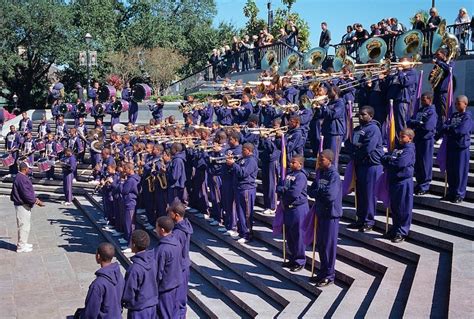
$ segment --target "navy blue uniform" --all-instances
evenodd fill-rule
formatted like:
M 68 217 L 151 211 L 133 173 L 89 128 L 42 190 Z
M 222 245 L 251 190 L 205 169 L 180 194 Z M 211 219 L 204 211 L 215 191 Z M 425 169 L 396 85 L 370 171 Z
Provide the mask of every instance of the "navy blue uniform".
M 361 225 L 365 224 L 369 226 L 373 226 L 376 207 L 375 187 L 378 179 L 382 172 L 382 168 L 380 160 L 383 154 L 382 139 L 381 132 L 377 121 L 371 120 L 369 123 L 357 126 L 354 130 L 352 141 L 346 141 L 347 147 L 355 166 L 356 179 L 357 217 L 357 223 Z
M 280 195 L 284 213 L 283 217 L 286 230 L 289 255 L 289 262 L 294 265 L 305 265 L 306 261 L 304 239 L 304 227 L 303 222 L 309 209 L 307 194 L 307 173 L 303 170 L 298 171 L 291 171 L 286 177 L 284 186 L 278 186 L 277 191 Z
M 182 260 L 182 282 L 179 287 L 177 291 L 178 310 L 178 314 L 179 318 L 186 318 L 187 296 L 191 262 L 190 260 L 189 253 L 190 241 L 193 230 L 192 226 L 188 219 L 184 219 L 179 222 L 175 224 L 173 231 L 173 236 L 176 237 L 182 248 L 182 252 L 181 256 Z
M 418 111 L 407 123 L 408 127 L 412 128 L 415 132 L 415 136 L 414 140 L 416 152 L 415 173 L 416 180 L 417 182 L 416 191 L 421 191 L 425 192 L 429 190 L 429 186 L 432 179 L 433 153 L 434 149 L 434 136 L 436 131 L 437 119 L 437 114 L 434 105 L 422 106 Z
M 383 165 L 388 168 L 389 191 L 393 225 L 390 231 L 391 235 L 399 235 L 406 237 L 409 232 L 412 218 L 413 198 L 413 179 L 415 160 L 415 146 L 412 142 L 399 146 L 389 154 L 382 156 Z
M 342 189 L 340 177 L 337 171 L 337 166 L 331 165 L 328 169 L 319 171 L 319 178 L 312 183 L 308 190 L 308 195 L 315 199 L 315 207 L 317 219 L 316 242 L 316 247 L 319 253 L 321 263 L 320 270 L 317 277 L 321 280 L 326 279 L 334 282 L 335 276 L 335 266 L 338 234 L 339 224 L 339 220 L 342 215 Z

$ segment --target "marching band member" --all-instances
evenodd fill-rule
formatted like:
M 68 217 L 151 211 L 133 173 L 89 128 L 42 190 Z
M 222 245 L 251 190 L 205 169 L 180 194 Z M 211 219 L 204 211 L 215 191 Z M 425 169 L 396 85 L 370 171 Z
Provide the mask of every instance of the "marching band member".
M 18 152 L 20 148 L 21 144 L 20 145 L 21 141 L 19 133 L 16 131 L 16 127 L 14 125 L 10 125 L 10 132 L 6 134 L 5 141 L 5 148 L 12 156 L 14 160 L 14 164 L 9 166 L 9 176 L 14 177 L 15 177 L 18 172 L 18 167 L 16 163 L 18 156 Z
M 363 106 L 359 111 L 359 117 L 360 125 L 355 128 L 353 133 L 352 142 L 348 139 L 345 143 L 345 146 L 348 150 L 352 159 L 354 160 L 356 179 L 356 207 L 357 221 L 348 225 L 347 228 L 352 229 L 357 229 L 361 232 L 366 232 L 371 230 L 375 222 L 374 219 L 376 207 L 375 189 L 377 180 L 382 172 L 382 167 L 380 161 L 383 152 L 381 132 L 377 122 L 373 120 L 374 110 L 371 106 Z
M 443 73 L 441 81 L 433 88 L 434 98 L 433 103 L 435 106 L 438 117 L 437 130 L 441 130 L 442 126 L 447 119 L 447 114 L 445 114 L 446 111 L 450 106 L 447 105 L 448 99 L 448 89 L 452 71 L 454 65 L 454 61 L 446 62 L 447 58 L 448 52 L 445 48 L 439 48 L 435 53 L 433 61 L 433 64 L 441 68 Z
M 215 106 L 215 111 L 217 122 L 221 125 L 225 126 L 229 126 L 233 124 L 233 113 L 231 109 L 222 105 L 223 104 L 219 104 Z
M 207 155 L 204 150 L 195 149 L 189 148 L 192 152 L 192 164 L 194 168 L 194 175 L 192 181 L 192 190 L 194 196 L 190 197 L 190 203 L 193 197 L 193 208 L 197 209 L 203 215 L 196 215 L 197 217 L 208 218 L 209 216 L 209 200 L 207 188 L 208 186 L 207 179 L 208 181 L 207 170 Z M 198 145 L 208 146 L 208 141 L 210 138 L 210 134 L 209 130 L 203 129 L 200 132 L 201 144 Z
M 136 230 L 132 232 L 131 241 L 131 250 L 134 254 L 131 258 L 132 264 L 127 270 L 125 276 L 125 281 L 124 290 L 122 298 L 122 303 L 124 307 L 128 309 L 127 318 L 144 318 L 157 319 L 158 289 L 156 278 L 157 268 L 153 250 L 147 250 L 150 244 L 150 238 L 146 231 L 142 230 Z
M 160 97 L 157 97 L 156 100 L 155 104 L 151 105 L 149 105 L 149 109 L 151 112 L 152 117 L 156 122 L 156 124 L 161 123 L 163 119 L 163 111 L 164 103 L 162 102 Z
M 120 210 L 115 202 L 114 194 L 117 190 L 120 184 L 120 176 L 116 170 L 116 166 L 115 162 L 112 162 L 106 166 L 106 174 L 101 181 L 102 186 L 103 207 L 105 218 L 110 225 L 118 229 L 122 230 L 120 217 L 119 216 Z
M 386 93 L 387 89 L 386 82 L 386 74 L 381 73 L 376 77 L 372 77 L 371 79 L 367 80 L 365 75 L 362 76 L 362 85 L 361 90 L 365 95 L 366 100 L 362 103 L 359 102 L 359 105 L 369 105 L 373 106 L 375 111 L 374 118 L 377 121 L 382 125 L 385 121 L 387 117 L 387 109 L 388 111 L 386 100 L 387 102 Z
M 171 161 L 170 159 L 169 165 L 166 169 L 167 180 L 168 188 L 168 204 L 171 204 L 176 198 L 183 202 L 184 202 L 184 192 L 186 179 L 185 168 L 185 154 L 182 148 L 182 145 L 178 143 L 172 143 L 170 150 Z
M 153 148 L 153 154 L 156 159 L 154 163 L 155 165 L 155 172 L 151 173 L 156 175 L 155 179 L 157 184 L 155 187 L 154 197 L 155 209 L 157 217 L 166 216 L 167 198 L 167 190 L 166 171 L 166 167 L 164 163 L 163 157 L 164 147 L 160 144 L 156 144 Z
M 111 115 L 111 119 L 110 126 L 112 129 L 114 125 L 120 123 L 120 118 L 121 112 L 116 112 L 113 107 L 114 105 L 114 103 L 118 102 L 116 96 L 111 96 L 110 101 L 111 102 L 107 103 L 106 112 Z
M 210 103 L 206 103 L 204 107 L 204 108 L 198 110 L 198 113 L 200 117 L 200 125 L 208 127 L 211 127 L 213 119 L 214 113 L 214 109 Z
M 320 102 L 316 101 L 311 105 L 307 105 L 312 103 L 307 102 L 306 108 L 313 107 L 313 115 L 311 120 L 309 124 L 309 138 L 313 157 L 316 159 L 320 149 L 321 133 L 321 121 L 320 112 L 316 112 L 315 106 L 318 104 L 321 106 L 327 102 L 322 100 Z M 325 86 L 321 85 L 316 89 L 316 96 L 314 97 L 319 97 L 326 96 L 328 90 Z M 312 99 L 311 98 L 308 94 L 308 98 Z M 311 92 L 313 91 L 308 91 Z
M 100 103 L 99 102 L 98 100 L 94 100 L 93 103 L 93 105 L 91 109 L 91 115 L 94 119 L 95 121 L 99 119 L 100 119 L 102 123 L 104 119 L 104 105 Z M 102 111 L 100 110 L 99 105 L 102 109 Z
M 235 230 L 237 226 L 237 220 L 235 206 L 236 208 L 236 183 L 235 172 L 224 166 L 222 174 L 222 186 L 221 190 L 222 200 L 222 206 L 224 210 L 225 227 L 218 228 L 218 231 L 223 232 L 227 236 L 235 236 L 238 234 Z M 242 148 L 239 142 L 240 138 L 240 134 L 235 131 L 231 131 L 228 135 L 228 139 L 229 147 L 224 150 L 226 156 L 242 156 Z
M 287 102 L 287 103 L 291 104 L 295 104 L 298 102 L 299 98 L 298 99 L 299 92 L 292 84 L 291 86 L 290 80 L 289 78 L 285 78 L 282 80 L 282 84 L 283 96 Z
M 73 106 L 71 114 L 74 119 L 75 123 L 76 128 L 77 127 L 79 123 L 79 120 L 82 116 L 83 118 L 87 116 L 87 113 L 82 112 L 82 110 L 79 110 L 79 105 L 84 103 L 80 100 L 79 98 Z
M 416 154 L 415 170 L 415 175 L 417 183 L 415 190 L 415 195 L 423 195 L 427 193 L 432 179 L 433 153 L 434 153 L 434 138 L 436 131 L 437 119 L 437 115 L 435 107 L 432 103 L 433 99 L 433 94 L 426 92 L 421 95 L 421 106 L 417 113 L 407 122 L 408 127 L 414 129 L 415 133 L 414 141 Z
M 289 261 L 283 263 L 282 266 L 289 268 L 293 273 L 302 270 L 306 262 L 303 226 L 303 222 L 309 209 L 307 194 L 307 174 L 304 170 L 304 157 L 300 155 L 293 155 L 290 161 L 290 172 L 286 177 L 284 185 L 277 186 L 277 192 L 281 197 L 281 201 L 283 205 L 284 227 L 286 227 L 287 241 L 289 256 Z
M 27 112 L 23 112 L 22 114 L 22 118 L 19 123 L 19 132 L 22 134 L 24 134 L 32 131 L 33 127 L 31 119 L 29 118 Z
M 256 193 L 256 181 L 258 170 L 258 163 L 256 157 L 253 153 L 254 149 L 254 145 L 248 142 L 242 145 L 242 158 L 236 161 L 232 156 L 226 159 L 226 164 L 234 172 L 236 186 L 237 189 L 235 201 L 237 214 L 238 228 L 239 234 L 231 237 L 236 240 L 240 243 L 248 243 L 252 238 L 253 213 Z
M 71 148 L 66 148 L 64 152 L 64 156 L 61 160 L 63 176 L 63 189 L 65 196 L 65 200 L 62 205 L 68 206 L 72 205 L 73 196 L 72 189 L 72 185 L 74 177 L 74 173 L 77 169 L 77 162 L 75 157 Z
M 234 117 L 233 122 L 233 124 L 246 125 L 249 117 L 252 113 L 253 111 L 253 107 L 251 102 L 250 101 L 250 95 L 248 94 L 243 94 L 242 96 L 241 103 L 240 107 L 232 110 L 232 113 Z
M 155 180 L 154 180 L 157 168 L 155 163 L 160 159 L 154 153 L 154 144 L 149 142 L 146 146 L 146 151 L 144 160 L 142 164 L 143 168 L 143 172 L 141 176 L 142 188 L 142 193 L 141 193 L 146 216 L 149 223 L 153 225 L 156 223 L 157 215 L 156 211 L 155 196 Z
M 21 145 L 22 157 L 26 157 L 26 159 L 31 167 L 32 165 L 33 167 L 34 160 L 34 156 L 35 148 L 36 144 L 32 137 L 32 133 L 31 132 L 27 132 Z M 32 177 L 32 172 L 30 169 L 30 171 Z
M 388 168 L 388 174 L 390 201 L 390 206 L 392 214 L 392 226 L 387 234 L 387 238 L 391 239 L 392 242 L 397 243 L 402 242 L 408 235 L 412 219 L 413 197 L 413 177 L 415 161 L 415 147 L 412 141 L 415 135 L 412 129 L 407 128 L 400 132 L 399 145 L 390 153 L 383 156 L 381 160 L 384 166 Z
M 262 101 L 258 103 L 262 105 L 261 110 L 261 122 L 263 126 L 268 128 L 272 127 L 272 123 L 276 118 L 280 117 L 280 115 L 276 110 L 272 102 L 270 102 Z M 279 105 L 283 105 L 286 104 L 286 100 L 282 97 L 283 95 L 282 91 L 281 90 L 277 90 L 276 92 L 275 90 L 275 104 Z
M 473 129 L 473 122 L 471 112 L 467 111 L 468 99 L 465 95 L 461 95 L 456 98 L 456 110 L 441 127 L 440 133 L 445 134 L 447 141 L 447 164 L 446 171 L 448 182 L 448 191 L 445 199 L 455 203 L 460 203 L 465 198 L 469 168 L 470 153 L 469 148 L 471 141 L 470 135 Z
M 179 304 L 182 300 L 178 294 L 179 289 L 183 282 L 182 259 L 183 248 L 179 242 L 177 237 L 173 236 L 173 230 L 175 226 L 173 220 L 167 216 L 163 216 L 157 219 L 156 228 L 156 232 L 160 238 L 158 246 L 154 248 L 154 252 L 157 265 L 157 277 L 159 302 L 158 305 L 158 318 L 175 318 L 180 310 Z
M 53 163 L 57 157 L 56 148 L 56 143 L 60 143 L 56 141 L 55 141 L 52 133 L 47 134 L 47 139 L 45 145 L 45 151 L 44 156 L 45 158 Z M 50 180 L 50 181 L 54 179 L 54 174 L 55 166 L 51 164 L 51 168 L 47 171 L 46 170 L 46 174 L 45 178 Z
M 93 102 L 98 101 L 99 81 L 94 81 L 92 86 L 89 87 L 87 93 L 87 94 L 89 101 Z
M 286 141 L 287 153 L 288 159 L 296 155 L 300 155 L 303 156 L 304 150 L 304 144 L 303 135 L 302 131 L 300 127 L 300 119 L 298 115 L 294 115 L 290 117 L 288 125 L 289 129 L 287 134 L 285 135 Z M 276 135 L 281 137 L 281 132 Z M 281 143 L 279 146 L 281 150 Z
M 340 89 L 337 87 L 331 87 L 328 91 L 328 96 L 329 100 L 328 104 L 322 106 L 316 103 L 315 111 L 323 120 L 321 130 L 322 135 L 324 136 L 323 143 L 323 148 L 332 150 L 334 154 L 334 162 L 332 163 L 337 169 L 338 165 L 338 160 L 342 141 L 345 135 L 346 129 L 345 105 L 344 101 L 340 96 Z
M 324 287 L 334 282 L 335 278 L 335 266 L 339 225 L 339 221 L 342 216 L 342 193 L 341 180 L 336 166 L 332 164 L 335 160 L 333 151 L 329 149 L 325 149 L 319 154 L 317 167 L 319 174 L 318 178 L 314 180 L 308 190 L 308 195 L 314 198 L 315 207 L 317 219 L 316 240 L 316 245 L 320 258 L 320 268 L 317 276 L 309 279 L 315 283 L 319 287 Z
M 120 187 L 120 191 L 123 199 L 124 205 L 124 239 L 130 244 L 131 235 L 135 228 L 136 219 L 135 219 L 137 200 L 141 190 L 140 187 L 140 178 L 134 171 L 134 163 L 124 163 L 124 169 L 125 177 L 122 181 Z M 124 252 L 127 253 L 131 252 L 131 247 L 124 249 Z
M 260 157 L 262 164 L 262 173 L 263 199 L 264 214 L 271 214 L 275 213 L 277 202 L 276 190 L 280 168 L 279 163 L 281 152 L 278 148 L 276 141 L 282 138 L 281 137 L 275 136 L 269 136 L 265 134 L 261 137 L 259 146 L 260 150 Z M 281 119 L 278 118 L 273 120 L 273 128 L 276 129 L 280 127 L 281 123 Z M 281 144 L 281 141 L 277 142 Z
M 193 109 L 189 112 L 191 113 L 183 113 L 183 118 L 185 123 L 191 122 L 191 125 L 197 125 L 198 123 L 199 115 L 198 110 Z M 193 95 L 188 95 L 186 99 L 186 104 L 191 104 L 191 105 L 195 102 L 194 97 Z
M 406 122 L 410 117 L 409 110 L 409 106 L 411 102 L 411 92 L 413 91 L 413 87 L 417 85 L 417 75 L 415 70 L 409 65 L 398 67 L 396 74 L 390 75 L 387 78 L 388 85 L 387 94 L 387 99 L 391 99 L 394 101 L 394 105 L 395 131 L 397 136 L 400 131 L 406 127 Z M 402 58 L 401 63 L 408 60 L 406 58 Z
M 46 137 L 47 135 L 47 134 L 51 133 L 51 128 L 49 123 L 47 122 L 46 115 L 43 115 L 42 118 L 40 125 L 39 123 L 37 134 L 38 132 L 38 137 L 42 139 Z
M 259 144 L 260 139 L 258 134 L 253 134 L 255 133 L 250 130 L 253 128 L 257 128 L 258 126 L 258 116 L 255 114 L 251 114 L 248 119 L 247 125 L 247 129 L 245 129 L 242 135 L 242 140 L 245 142 L 250 143 L 254 145 L 255 149 L 257 149 Z M 254 155 L 257 159 L 258 157 L 258 153 L 256 152 L 255 151 Z
M 64 122 L 64 117 L 63 115 L 59 115 L 57 120 L 56 127 L 56 137 L 60 140 L 64 138 L 68 135 L 68 130 L 67 126 Z
M 210 226 L 222 226 L 224 219 L 222 199 L 222 176 L 224 168 L 222 164 L 215 163 L 210 161 L 210 157 L 207 157 L 207 173 L 208 179 L 207 179 L 210 192 L 209 193 L 210 200 L 212 204 L 211 211 L 211 217 L 209 220 Z M 209 154 L 210 156 L 220 158 L 225 157 L 225 152 L 227 140 L 227 134 L 223 131 L 217 131 L 215 137 L 213 150 Z
M 177 291 L 176 296 L 178 307 L 178 318 L 186 318 L 187 300 L 187 296 L 191 262 L 189 254 L 190 240 L 193 233 L 193 229 L 191 224 L 188 219 L 184 218 L 185 214 L 185 207 L 180 201 L 174 201 L 167 210 L 168 217 L 172 219 L 174 223 L 174 227 L 172 232 L 174 237 L 178 240 L 182 249 L 181 257 L 182 275 L 182 281 Z

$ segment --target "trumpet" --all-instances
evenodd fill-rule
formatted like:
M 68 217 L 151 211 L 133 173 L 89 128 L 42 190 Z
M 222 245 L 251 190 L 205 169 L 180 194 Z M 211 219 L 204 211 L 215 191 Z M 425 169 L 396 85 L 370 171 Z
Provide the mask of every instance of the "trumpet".
M 310 104 L 310 106 L 306 108 L 313 108 L 316 106 L 314 105 L 319 105 L 327 103 L 329 99 L 327 95 L 323 95 L 321 96 L 316 96 L 315 98 L 311 99 L 306 96 L 302 98 L 302 101 L 303 105 Z
M 209 161 L 214 164 L 222 164 L 226 163 L 226 162 L 228 158 L 232 158 L 235 161 L 240 159 L 241 157 L 242 159 L 242 155 L 230 155 L 226 156 L 214 157 L 210 156 L 209 159 Z
M 179 111 L 180 111 L 185 114 L 191 113 L 192 112 L 196 110 L 201 110 L 204 108 L 204 104 L 202 103 L 198 103 L 192 102 L 194 103 L 181 103 L 178 107 Z
M 273 105 L 273 98 L 269 97 L 263 97 L 261 98 L 253 99 L 252 102 L 256 102 L 257 103 L 261 102 L 265 104 L 263 105 Z
M 299 105 L 297 104 L 276 104 L 275 107 L 278 110 L 284 112 L 282 113 L 286 113 L 297 112 L 299 109 Z
M 227 97 L 227 96 L 224 96 L 223 100 L 222 98 L 222 105 L 227 108 L 235 109 L 239 109 L 241 106 L 241 100 L 239 99 L 233 99 Z
M 262 136 L 273 136 L 279 133 L 284 133 L 288 132 L 289 127 L 287 126 L 281 126 L 283 127 L 273 128 L 267 128 L 263 127 L 253 128 L 248 128 L 249 132 L 250 132 L 253 134 L 258 134 Z

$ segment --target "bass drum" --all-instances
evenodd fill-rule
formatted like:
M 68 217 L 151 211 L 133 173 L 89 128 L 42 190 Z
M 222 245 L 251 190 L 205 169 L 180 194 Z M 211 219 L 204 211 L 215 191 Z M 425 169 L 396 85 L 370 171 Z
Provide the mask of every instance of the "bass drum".
M 99 88 L 98 95 L 99 101 L 103 103 L 108 101 L 111 97 L 116 96 L 116 92 L 117 94 L 115 87 L 114 87 L 110 85 L 104 85 Z
M 150 86 L 146 84 L 142 83 L 138 83 L 133 86 L 132 91 L 132 99 L 137 103 L 141 102 L 145 100 L 149 100 L 151 96 L 152 92 L 152 90 Z

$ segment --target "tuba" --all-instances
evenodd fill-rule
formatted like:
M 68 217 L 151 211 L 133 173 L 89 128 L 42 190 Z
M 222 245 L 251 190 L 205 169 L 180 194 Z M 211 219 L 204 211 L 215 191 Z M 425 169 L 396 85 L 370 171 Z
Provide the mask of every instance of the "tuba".
M 289 71 L 292 71 L 296 69 L 298 65 L 300 57 L 297 53 L 290 53 L 284 58 L 278 70 L 279 74 L 282 75 Z
M 105 110 L 103 104 L 99 103 L 94 106 L 93 105 L 95 116 L 99 117 L 103 117 L 105 114 Z
M 321 65 L 325 59 L 327 54 L 325 49 L 320 47 L 315 47 L 304 54 L 303 61 L 303 65 L 304 69 L 318 69 Z
M 279 65 L 277 59 L 277 55 L 276 51 L 272 50 L 268 50 L 263 57 L 261 61 L 261 69 L 264 70 L 270 70 L 274 71 L 278 70 Z
M 456 36 L 447 32 L 446 31 L 446 22 L 447 21 L 443 20 L 438 27 L 437 31 L 433 34 L 432 51 L 433 52 L 437 51 L 441 47 L 445 46 L 448 51 L 446 63 L 448 63 L 457 56 L 459 47 L 459 43 Z M 435 65 L 429 75 L 428 79 L 433 89 L 437 87 L 442 80 L 444 76 L 444 72 L 442 68 L 437 65 Z
M 379 62 L 384 58 L 387 51 L 387 46 L 384 40 L 380 38 L 370 38 L 365 40 L 359 48 L 358 51 L 359 58 L 362 63 L 366 63 L 370 61 Z
M 422 32 L 418 30 L 411 30 L 399 36 L 396 41 L 395 46 L 395 55 L 400 59 L 406 57 L 412 58 L 416 58 L 420 53 L 422 49 L 423 45 L 424 37 Z

